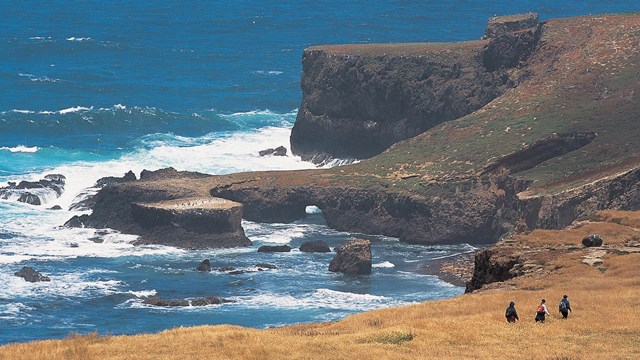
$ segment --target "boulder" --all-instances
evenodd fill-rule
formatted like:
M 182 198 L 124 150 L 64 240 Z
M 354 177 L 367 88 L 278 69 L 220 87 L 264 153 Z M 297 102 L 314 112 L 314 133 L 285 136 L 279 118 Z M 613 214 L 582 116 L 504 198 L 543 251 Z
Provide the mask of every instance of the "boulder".
M 31 282 L 35 282 L 50 281 L 50 277 L 44 276 L 37 271 L 30 267 L 26 266 L 24 266 L 20 271 L 15 273 L 16 276 L 24 278 L 26 281 Z
M 602 246 L 603 242 L 603 240 L 601 236 L 597 234 L 589 234 L 589 235 L 584 238 L 583 237 L 582 244 L 586 247 L 597 247 Z
M 524 273 L 522 269 L 523 261 L 518 254 L 500 254 L 490 249 L 485 249 L 475 253 L 474 264 L 474 268 L 472 278 L 466 285 L 465 293 L 471 292 L 480 288 L 487 284 L 504 281 L 515 277 L 520 276 Z
M 164 307 L 175 307 L 198 306 L 203 306 L 215 304 L 220 304 L 233 302 L 232 300 L 224 299 L 219 297 L 211 296 L 209 297 L 198 298 L 172 299 L 162 299 L 158 297 L 152 297 L 145 300 L 141 303 L 148 305 Z
M 265 245 L 258 247 L 258 252 L 290 252 L 292 248 L 290 246 L 286 245 L 278 245 L 274 246 Z
M 55 205 L 51 207 L 50 206 L 49 210 L 62 210 L 62 207 L 59 205 Z
M 334 272 L 341 272 L 347 274 L 357 275 L 370 274 L 372 267 L 371 242 L 368 240 L 360 239 L 356 239 L 350 241 L 336 249 L 336 253 L 329 266 L 329 271 Z
M 17 201 L 33 205 L 41 205 L 42 203 L 39 197 L 29 192 L 25 192 L 20 195 L 20 196 Z
M 84 228 L 85 226 L 85 222 L 89 219 L 89 215 L 85 214 L 81 215 L 75 215 L 70 219 L 64 223 L 65 228 L 66 227 L 75 228 Z
M 326 253 L 331 251 L 327 243 L 321 240 L 316 240 L 318 241 L 312 241 L 303 243 L 300 247 L 299 250 L 303 252 L 322 252 Z
M 278 156 L 287 156 L 287 150 L 284 146 L 280 146 L 276 148 L 271 148 L 259 151 L 259 156 L 265 156 L 269 155 Z
M 204 259 L 196 268 L 197 271 L 209 272 L 211 271 L 211 267 L 210 260 L 208 259 Z

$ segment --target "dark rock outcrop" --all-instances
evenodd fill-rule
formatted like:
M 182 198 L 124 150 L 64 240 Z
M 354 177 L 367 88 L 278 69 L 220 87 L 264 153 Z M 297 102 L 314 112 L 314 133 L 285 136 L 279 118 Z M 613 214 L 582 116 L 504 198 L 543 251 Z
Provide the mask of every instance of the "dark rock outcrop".
M 59 197 L 64 191 L 66 180 L 65 176 L 60 174 L 50 174 L 38 181 L 20 181 L 19 183 L 9 182 L 7 186 L 3 187 L 0 187 L 0 198 L 5 200 L 12 199 L 17 201 L 34 205 L 43 205 L 45 197 Z
M 209 259 L 205 259 L 196 267 L 196 271 L 209 272 L 211 271 L 211 266 L 210 261 Z
M 25 281 L 32 282 L 46 282 L 51 281 L 49 277 L 43 275 L 37 271 L 30 267 L 26 266 L 24 266 L 21 270 L 15 273 L 15 276 L 21 277 L 25 279 Z
M 216 305 L 233 302 L 234 301 L 218 297 L 212 296 L 211 297 L 207 297 L 187 299 L 162 299 L 158 297 L 152 297 L 144 300 L 142 303 L 147 305 L 163 307 L 178 307 L 197 306 Z
M 318 241 L 312 241 L 303 243 L 300 247 L 299 250 L 303 252 L 329 252 L 331 251 L 327 243 L 321 240 L 316 240 Z
M 482 57 L 483 64 L 487 70 L 494 71 L 504 68 L 512 68 L 528 58 L 533 51 L 540 38 L 541 30 L 537 14 L 531 13 L 525 15 L 501 17 L 493 18 L 489 20 L 489 25 L 485 32 L 485 38 L 489 39 L 489 43 L 483 48 Z
M 381 152 L 392 144 L 419 134 L 436 125 L 472 113 L 502 94 L 505 90 L 519 81 L 511 78 L 508 70 L 527 58 L 537 44 L 540 34 L 536 14 L 531 14 L 515 22 L 500 18 L 492 19 L 486 40 L 451 44 L 377 44 L 310 47 L 304 50 L 302 82 L 303 99 L 290 138 L 292 153 L 317 163 L 333 158 L 368 158 Z
M 130 170 L 122 177 L 104 177 L 100 179 L 96 182 L 96 186 L 101 187 L 109 185 L 114 184 L 125 182 L 136 181 L 137 179 L 135 174 Z
M 17 201 L 20 202 L 27 203 L 33 205 L 41 205 L 41 201 L 39 197 L 29 192 L 23 192 L 20 196 Z
M 203 174 L 177 171 L 172 169 L 154 171 L 144 171 L 141 180 L 110 184 L 100 189 L 93 198 L 92 213 L 88 215 L 74 216 L 64 226 L 75 227 L 108 228 L 131 234 L 140 235 L 137 243 L 148 244 L 161 244 L 187 248 L 219 248 L 251 245 L 251 241 L 247 238 L 241 225 L 242 213 L 242 205 L 228 200 L 210 197 L 207 193 L 195 197 L 197 190 L 188 188 L 191 181 L 210 177 Z
M 603 240 L 601 236 L 597 234 L 589 234 L 589 235 L 584 238 L 583 237 L 582 244 L 586 247 L 597 247 L 602 246 L 603 242 Z
M 277 245 L 273 246 L 267 245 L 263 245 L 259 247 L 257 251 L 260 252 L 290 252 L 292 248 L 290 246 L 286 245 Z
M 252 243 L 245 235 L 241 226 L 242 212 L 242 205 L 228 200 L 217 198 L 201 198 L 197 197 L 151 203 L 131 203 L 131 217 L 143 231 L 142 241 L 148 243 L 158 243 L 176 246 L 192 248 L 248 246 Z
M 497 253 L 491 249 L 484 249 L 475 254 L 474 269 L 471 281 L 467 283 L 465 292 L 471 292 L 487 284 L 503 281 L 522 275 L 522 261 L 518 255 Z
M 284 146 L 280 146 L 276 148 L 275 149 L 271 148 L 259 151 L 259 156 L 265 156 L 269 155 L 276 156 L 287 156 L 287 150 Z
M 372 265 L 371 244 L 369 240 L 360 239 L 356 239 L 350 241 L 336 249 L 336 254 L 332 260 L 329 267 L 329 271 L 334 272 L 340 272 L 352 275 L 362 275 L 371 273 Z

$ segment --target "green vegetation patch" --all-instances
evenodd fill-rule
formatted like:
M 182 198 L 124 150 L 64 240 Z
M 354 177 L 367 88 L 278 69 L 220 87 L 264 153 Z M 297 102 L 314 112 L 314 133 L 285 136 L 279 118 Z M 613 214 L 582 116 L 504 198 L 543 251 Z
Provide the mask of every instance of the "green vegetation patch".
M 365 338 L 360 341 L 362 343 L 379 343 L 384 344 L 399 345 L 403 343 L 403 342 L 412 341 L 414 337 L 412 333 L 408 331 L 392 331 L 390 332 L 382 333 L 371 335 Z

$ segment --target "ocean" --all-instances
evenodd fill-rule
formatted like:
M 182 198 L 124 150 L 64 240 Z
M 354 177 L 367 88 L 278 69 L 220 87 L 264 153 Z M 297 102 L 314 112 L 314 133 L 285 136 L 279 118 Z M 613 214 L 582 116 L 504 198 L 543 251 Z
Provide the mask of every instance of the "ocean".
M 350 314 L 378 308 L 452 297 L 463 293 L 463 288 L 418 271 L 425 262 L 475 250 L 471 245 L 421 246 L 404 244 L 393 238 L 338 232 L 327 227 L 318 208 L 309 207 L 305 218 L 290 224 L 263 224 L 244 221 L 242 226 L 255 245 L 249 248 L 192 251 L 163 246 L 133 246 L 134 236 L 109 231 L 96 243 L 94 229 L 70 229 L 60 226 L 77 212 L 66 209 L 99 178 L 166 167 L 217 174 L 245 171 L 314 168 L 296 157 L 258 157 L 258 150 L 289 145 L 289 136 L 300 101 L 301 54 L 305 47 L 322 44 L 454 41 L 480 39 L 489 17 L 534 11 L 543 19 L 601 13 L 640 11 L 637 1 L 400 1 L 184 1 L 61 1 L 23 2 L 0 0 L 0 62 L 0 187 L 21 180 L 37 181 L 47 174 L 63 174 L 66 178 L 65 190 L 60 197 L 48 194 L 40 206 L 21 203 L 12 198 L 0 201 L 0 344 L 66 336 L 73 333 L 128 334 L 156 332 L 180 326 L 207 324 L 232 324 L 260 328 L 307 322 L 338 320 Z M 371 276 L 351 277 L 327 272 L 332 254 L 306 254 L 295 249 L 305 241 L 324 240 L 333 248 L 356 236 L 372 240 L 374 269 Z M 161 308 L 141 304 L 148 297 L 176 298 L 214 296 L 230 299 L 233 303 L 201 307 Z M 51 278 L 51 282 L 29 283 L 13 275 L 24 266 L 30 266 Z M 257 254 L 258 245 L 290 244 L 294 249 L 291 253 Z M 196 264 L 209 257 L 215 270 L 209 273 L 195 272 Z M 257 262 L 277 265 L 273 270 L 254 272 Z M 229 267 L 247 271 L 235 275 L 215 269 Z M 63 210 L 48 210 L 58 204 Z

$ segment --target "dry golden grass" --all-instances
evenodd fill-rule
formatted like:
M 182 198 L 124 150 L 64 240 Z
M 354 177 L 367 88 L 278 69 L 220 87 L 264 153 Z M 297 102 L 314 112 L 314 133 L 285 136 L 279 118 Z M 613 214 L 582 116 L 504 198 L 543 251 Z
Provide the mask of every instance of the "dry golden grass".
M 0 348 L 0 359 L 323 359 L 602 359 L 640 359 L 640 253 L 610 252 L 602 256 L 602 264 L 595 268 L 581 261 L 594 250 L 577 248 L 551 260 L 560 267 L 550 274 L 526 276 L 509 281 L 517 290 L 487 290 L 442 301 L 421 303 L 412 306 L 379 310 L 351 316 L 339 322 L 306 324 L 263 330 L 258 330 L 232 326 L 210 326 L 174 329 L 153 335 L 121 336 L 75 336 L 62 340 L 52 340 L 4 346 Z M 575 244 L 585 232 L 600 232 L 611 246 L 627 242 L 636 229 L 616 223 L 599 222 L 583 224 L 564 231 L 538 231 L 516 238 L 519 244 L 531 248 L 543 245 Z M 545 324 L 534 323 L 534 312 L 540 298 L 546 298 L 551 315 Z M 561 320 L 556 305 L 566 292 L 574 310 L 567 321 Z M 515 324 L 506 324 L 503 313 L 510 300 L 515 301 L 521 320 Z M 633 219 L 640 218 L 640 213 L 604 214 L 599 219 L 630 219 L 623 222 L 631 224 Z

